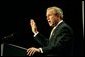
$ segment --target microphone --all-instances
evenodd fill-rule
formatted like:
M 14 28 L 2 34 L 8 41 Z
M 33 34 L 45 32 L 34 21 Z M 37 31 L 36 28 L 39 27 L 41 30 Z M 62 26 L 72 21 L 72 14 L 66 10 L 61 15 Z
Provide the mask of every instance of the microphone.
M 9 35 L 4 37 L 3 39 L 6 39 L 14 36 L 13 32 L 12 34 Z
M 16 40 L 14 38 L 14 34 L 16 33 L 13 33 L 9 35 L 2 38 L 2 42 L 8 42 Z

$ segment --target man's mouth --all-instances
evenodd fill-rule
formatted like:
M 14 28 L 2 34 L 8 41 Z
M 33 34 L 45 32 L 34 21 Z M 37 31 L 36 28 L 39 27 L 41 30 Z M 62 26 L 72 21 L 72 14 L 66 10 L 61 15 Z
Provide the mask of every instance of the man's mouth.
M 49 24 L 51 21 L 48 21 Z
M 48 21 L 49 24 L 51 24 L 51 21 Z

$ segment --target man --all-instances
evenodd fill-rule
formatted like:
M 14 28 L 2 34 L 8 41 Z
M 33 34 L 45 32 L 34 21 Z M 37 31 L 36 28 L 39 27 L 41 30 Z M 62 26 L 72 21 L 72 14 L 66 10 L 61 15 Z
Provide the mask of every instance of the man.
M 53 27 L 53 28 L 50 35 L 49 39 L 45 38 L 42 34 L 41 35 L 37 28 L 36 24 L 32 18 L 30 23 L 32 30 L 32 31 L 34 34 L 34 38 L 35 36 L 34 40 L 35 39 L 43 46 L 39 48 L 33 47 L 32 47 L 28 49 L 27 50 L 27 55 L 32 56 L 36 53 L 40 53 L 47 56 L 68 56 L 72 55 L 72 49 L 73 51 L 72 47 L 73 49 L 72 45 L 73 41 L 72 43 L 73 38 L 73 34 L 72 30 L 63 20 L 63 11 L 58 7 L 54 7 L 56 6 L 47 8 L 46 14 L 47 20 L 49 24 L 49 26 Z

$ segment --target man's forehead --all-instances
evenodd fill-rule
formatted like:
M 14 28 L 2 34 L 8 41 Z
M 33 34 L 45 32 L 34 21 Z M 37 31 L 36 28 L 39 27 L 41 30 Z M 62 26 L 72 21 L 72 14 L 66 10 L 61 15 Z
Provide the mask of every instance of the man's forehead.
M 47 10 L 46 14 L 54 14 L 56 12 L 52 9 L 48 10 Z
M 47 12 L 55 11 L 53 10 L 55 9 L 51 9 L 47 10 Z

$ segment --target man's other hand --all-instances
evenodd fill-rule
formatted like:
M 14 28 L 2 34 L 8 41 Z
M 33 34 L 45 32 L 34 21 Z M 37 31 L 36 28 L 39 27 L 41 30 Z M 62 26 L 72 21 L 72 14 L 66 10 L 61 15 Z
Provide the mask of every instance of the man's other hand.
M 40 49 L 32 47 L 32 48 L 27 49 L 27 55 L 32 56 L 36 53 L 40 53 Z

